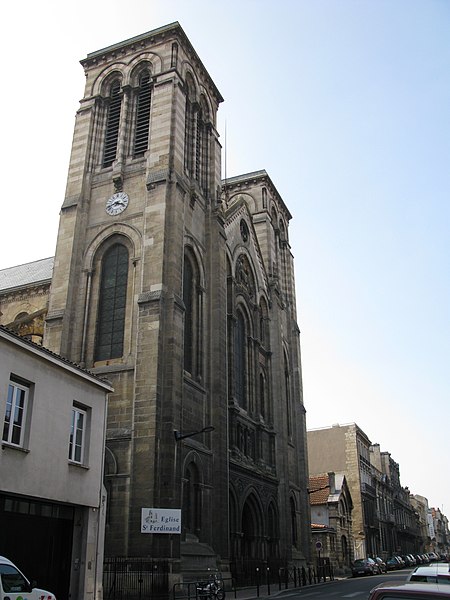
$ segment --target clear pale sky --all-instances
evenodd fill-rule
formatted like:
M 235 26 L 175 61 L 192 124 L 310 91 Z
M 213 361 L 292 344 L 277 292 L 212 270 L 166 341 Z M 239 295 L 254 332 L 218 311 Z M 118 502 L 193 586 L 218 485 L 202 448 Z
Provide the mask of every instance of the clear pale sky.
M 63 201 L 75 114 L 84 91 L 84 72 L 78 61 L 93 51 L 178 20 L 226 101 L 220 107 L 219 124 L 223 144 L 227 127 L 227 176 L 266 169 L 292 214 L 290 241 L 296 265 L 298 320 L 301 331 L 304 392 L 308 428 L 355 422 L 400 464 L 401 484 L 428 498 L 431 506 L 440 506 L 450 518 L 450 479 L 447 472 L 450 452 L 450 240 L 450 2 L 446 0 L 226 0 L 79 0 L 75 3 L 27 0 L 11 4 L 3 17 L 1 121 L 2 195 L 1 210 L 0 269 L 54 255 L 60 207 Z

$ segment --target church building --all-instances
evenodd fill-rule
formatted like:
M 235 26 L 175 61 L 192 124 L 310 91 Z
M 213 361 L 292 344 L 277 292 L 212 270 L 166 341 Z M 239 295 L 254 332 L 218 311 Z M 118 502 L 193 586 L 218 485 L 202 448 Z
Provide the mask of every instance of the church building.
M 168 558 L 174 572 L 189 574 L 216 567 L 239 575 L 250 565 L 301 566 L 310 561 L 310 519 L 306 425 L 302 393 L 300 334 L 297 322 L 293 259 L 289 242 L 290 212 L 265 170 L 221 180 L 221 147 L 215 118 L 223 98 L 178 22 L 91 53 L 81 61 L 87 80 L 76 118 L 66 191 L 62 206 L 46 315 L 43 346 L 111 382 L 106 438 L 105 483 L 107 494 L 105 556 Z M 144 515 L 169 509 L 181 511 L 181 532 L 146 533 L 143 529 Z M 14 330 L 14 316 L 8 311 L 8 326 Z M 24 313 L 17 307 L 17 317 L 23 327 Z M 2 288 L 0 295 L 0 304 L 8 291 Z

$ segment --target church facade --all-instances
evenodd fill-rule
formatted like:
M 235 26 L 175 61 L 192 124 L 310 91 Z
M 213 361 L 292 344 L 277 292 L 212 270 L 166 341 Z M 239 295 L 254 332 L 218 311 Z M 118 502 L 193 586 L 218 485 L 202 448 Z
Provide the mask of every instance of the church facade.
M 303 403 L 299 328 L 297 324 L 293 260 L 289 243 L 289 211 L 265 170 L 221 181 L 221 148 L 215 123 L 221 95 L 178 22 L 89 54 L 81 63 L 86 73 L 86 87 L 76 118 L 66 192 L 62 208 L 44 332 L 44 346 L 110 381 L 115 391 L 109 396 L 105 477 L 108 496 L 105 555 L 169 557 L 186 574 L 208 568 L 243 570 L 248 563 L 301 566 L 310 560 L 310 519 L 305 414 Z M 141 525 L 143 509 L 181 509 L 181 534 L 142 534 Z

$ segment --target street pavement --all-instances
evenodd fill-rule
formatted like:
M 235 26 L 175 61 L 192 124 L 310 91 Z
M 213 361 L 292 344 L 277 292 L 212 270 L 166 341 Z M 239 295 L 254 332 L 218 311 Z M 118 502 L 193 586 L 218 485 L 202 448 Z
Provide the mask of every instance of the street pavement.
M 226 596 L 227 600 L 234 598 L 237 600 L 269 600 L 278 596 L 281 596 L 287 592 L 299 592 L 307 589 L 316 588 L 319 586 L 324 586 L 330 583 L 328 579 L 327 581 L 318 583 L 308 584 L 304 586 L 299 586 L 295 587 L 291 583 L 287 588 L 283 585 L 280 590 L 279 585 L 273 584 L 269 587 L 266 585 L 262 585 L 257 588 L 256 586 L 227 591 Z M 337 581 L 344 578 L 337 577 L 332 581 Z

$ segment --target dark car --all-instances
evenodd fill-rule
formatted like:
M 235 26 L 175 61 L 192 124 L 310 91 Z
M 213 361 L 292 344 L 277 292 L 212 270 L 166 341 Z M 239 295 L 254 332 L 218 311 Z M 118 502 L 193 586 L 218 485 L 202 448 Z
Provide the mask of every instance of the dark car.
M 391 557 L 386 560 L 386 566 L 388 571 L 397 570 L 400 568 L 400 564 L 399 563 L 395 558 L 396 557 Z
M 379 568 L 379 572 L 382 573 L 386 573 L 387 571 L 387 566 L 384 560 L 379 557 L 377 556 L 372 559 L 376 562 Z
M 426 600 L 441 599 L 450 600 L 450 586 L 443 586 L 431 583 L 413 583 L 401 581 L 395 582 L 385 582 L 372 589 L 369 594 L 368 600 L 394 600 L 398 599 L 409 600 Z
M 370 558 L 365 559 L 359 559 L 355 560 L 352 566 L 352 577 L 356 577 L 359 576 L 379 574 L 380 570 L 376 562 Z

